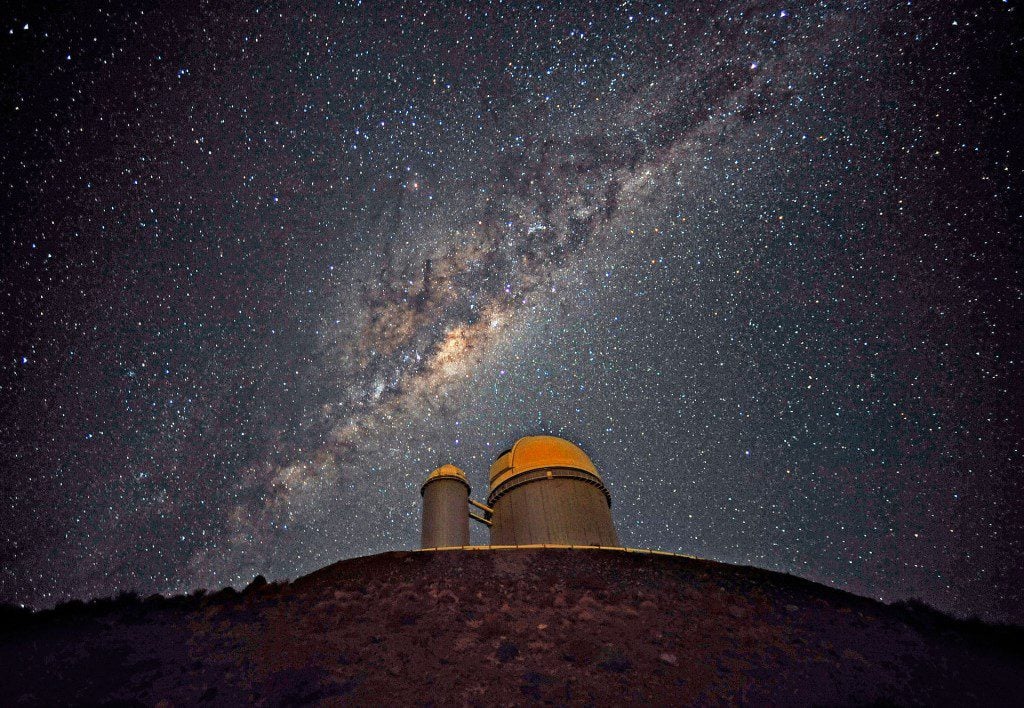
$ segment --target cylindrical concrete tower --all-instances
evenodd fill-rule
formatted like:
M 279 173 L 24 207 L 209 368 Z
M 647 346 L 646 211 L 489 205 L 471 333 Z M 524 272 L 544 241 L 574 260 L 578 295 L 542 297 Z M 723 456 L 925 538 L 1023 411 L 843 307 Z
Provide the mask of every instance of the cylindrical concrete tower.
M 579 447 L 563 439 L 550 436 L 530 436 L 519 439 L 511 449 L 501 454 L 491 467 L 488 506 L 492 508 L 491 544 L 498 545 L 562 544 L 618 547 L 619 543 L 610 512 L 610 496 L 591 460 Z
M 436 548 L 469 545 L 468 510 L 468 501 L 470 486 L 462 470 L 450 464 L 446 464 L 432 472 L 421 487 L 421 494 L 423 498 L 423 512 L 421 548 Z

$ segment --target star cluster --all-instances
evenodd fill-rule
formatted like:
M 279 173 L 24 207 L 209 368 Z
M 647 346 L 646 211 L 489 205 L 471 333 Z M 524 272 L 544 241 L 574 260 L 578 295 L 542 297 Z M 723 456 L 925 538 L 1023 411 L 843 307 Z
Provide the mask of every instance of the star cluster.
M 612 492 L 614 516 L 624 542 L 789 572 L 887 600 L 917 597 L 956 614 L 1019 622 L 1024 553 L 1021 418 L 1022 297 L 1021 24 L 1017 3 L 510 3 L 168 4 L 9 10 L 0 26 L 2 128 L 0 308 L 0 600 L 40 605 L 131 588 L 147 593 L 244 584 L 256 574 L 291 578 L 342 558 L 417 545 L 420 483 L 433 467 L 451 461 L 466 469 L 480 498 L 491 459 L 520 435 L 544 432 L 568 437 L 590 453 Z

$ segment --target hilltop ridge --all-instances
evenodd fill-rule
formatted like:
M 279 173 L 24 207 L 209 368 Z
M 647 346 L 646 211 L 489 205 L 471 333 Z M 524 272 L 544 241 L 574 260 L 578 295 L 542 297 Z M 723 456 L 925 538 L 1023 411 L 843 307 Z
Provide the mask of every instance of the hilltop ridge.
M 255 583 L 240 593 L 227 589 L 213 594 L 74 605 L 14 618 L 0 634 L 0 678 L 12 703 L 29 705 L 114 702 L 275 705 L 394 702 L 415 705 L 698 703 L 703 702 L 815 704 L 983 704 L 1024 702 L 1024 630 L 956 620 L 913 603 L 891 606 L 784 574 L 696 559 L 598 549 L 511 549 L 503 550 L 394 552 L 338 562 L 289 583 Z

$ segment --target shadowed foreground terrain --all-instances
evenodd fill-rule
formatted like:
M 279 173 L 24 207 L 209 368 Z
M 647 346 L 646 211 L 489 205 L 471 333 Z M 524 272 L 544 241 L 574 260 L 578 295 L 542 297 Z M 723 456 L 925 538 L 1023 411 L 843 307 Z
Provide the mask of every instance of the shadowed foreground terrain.
M 889 606 L 778 573 L 693 559 L 602 550 L 523 549 L 483 551 L 395 552 L 340 562 L 288 584 L 254 582 L 245 591 L 140 600 L 131 596 L 88 604 L 72 603 L 34 615 L 8 610 L 0 629 L 0 676 L 6 701 L 16 704 L 107 703 L 186 705 L 339 703 L 454 704 L 762 703 L 809 704 L 1019 704 L 1024 702 L 1024 634 L 1020 629 L 957 621 L 917 604 Z

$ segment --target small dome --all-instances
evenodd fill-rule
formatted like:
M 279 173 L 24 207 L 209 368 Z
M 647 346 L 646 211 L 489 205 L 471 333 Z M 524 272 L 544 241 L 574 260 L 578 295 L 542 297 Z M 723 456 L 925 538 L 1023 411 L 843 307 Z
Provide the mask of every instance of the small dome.
M 469 487 L 465 473 L 459 468 L 452 464 L 445 464 L 431 472 L 421 487 L 421 495 L 426 486 L 432 482 L 442 479 L 453 479 L 459 481 Z
M 576 445 L 566 440 L 552 436 L 541 435 L 524 437 L 518 440 L 511 449 L 501 454 L 491 467 L 490 482 L 492 490 L 504 480 L 532 470 L 548 468 L 568 468 L 588 472 L 600 478 L 596 469 L 589 457 Z

